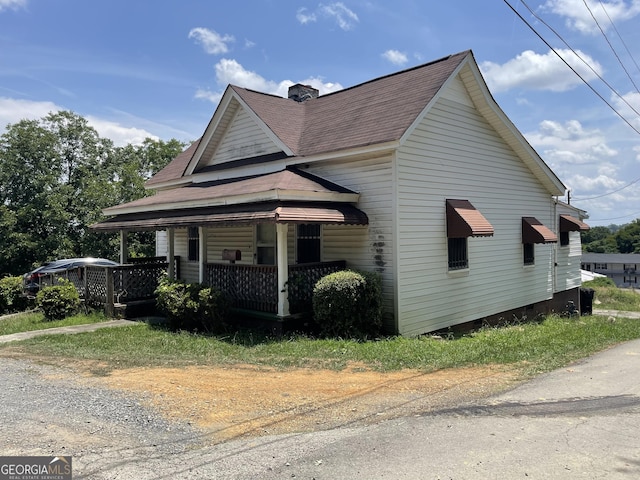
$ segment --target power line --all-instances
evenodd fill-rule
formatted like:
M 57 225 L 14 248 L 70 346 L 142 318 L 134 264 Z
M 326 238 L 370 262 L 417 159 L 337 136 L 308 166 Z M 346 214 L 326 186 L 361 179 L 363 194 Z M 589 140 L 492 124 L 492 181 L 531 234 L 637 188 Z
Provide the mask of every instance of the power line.
M 519 0 L 534 17 L 544 25 L 560 39 L 564 44 L 584 65 L 588 67 L 595 76 L 601 81 L 624 103 L 637 115 L 640 116 L 640 112 L 632 105 L 610 84 L 578 53 L 575 50 L 562 36 L 533 10 L 528 5 L 524 0 Z M 518 16 L 550 49 L 554 53 L 572 70 L 574 74 L 604 102 L 615 113 L 636 132 L 640 134 L 639 130 L 619 112 L 593 87 L 560 55 L 556 49 L 539 34 L 532 25 L 528 22 L 505 0 L 504 1 Z
M 564 59 L 556 50 L 507 0 L 502 0 L 529 28 L 578 78 L 595 94 L 622 120 L 634 131 L 640 135 L 640 131 L 636 127 L 619 112 Z M 550 30 L 598 77 L 601 81 L 638 115 L 640 116 L 640 113 L 631 105 L 582 58 L 563 38 L 563 37 L 550 26 L 531 9 L 524 0 L 520 0 L 530 13 Z M 578 197 L 573 199 L 579 201 L 586 201 L 604 197 L 619 192 L 640 181 L 640 177 L 617 190 L 593 197 L 585 198 Z
M 608 13 L 602 1 L 598 1 L 601 7 L 605 13 L 611 25 L 624 47 L 627 53 L 636 67 L 636 68 L 640 73 L 640 67 L 636 61 L 633 55 L 616 27 Z
M 574 202 L 575 201 L 584 201 L 596 199 L 611 195 L 627 188 L 631 186 L 640 181 L 640 178 L 637 178 L 624 186 L 610 192 L 596 196 L 587 198 L 573 197 Z
M 605 219 L 590 219 L 591 222 L 604 222 L 609 221 L 622 219 L 632 217 L 636 217 L 636 218 L 640 217 L 640 212 L 636 212 L 636 213 L 626 215 L 618 217 L 611 218 Z
M 611 42 L 592 11 L 588 4 L 586 0 L 582 0 L 584 4 L 606 41 L 617 60 L 620 65 L 635 88 L 635 90 L 639 93 L 638 87 L 629 73 L 627 69 L 621 60 Z M 610 22 L 613 23 L 609 17 Z M 603 4 L 600 2 L 601 6 Z

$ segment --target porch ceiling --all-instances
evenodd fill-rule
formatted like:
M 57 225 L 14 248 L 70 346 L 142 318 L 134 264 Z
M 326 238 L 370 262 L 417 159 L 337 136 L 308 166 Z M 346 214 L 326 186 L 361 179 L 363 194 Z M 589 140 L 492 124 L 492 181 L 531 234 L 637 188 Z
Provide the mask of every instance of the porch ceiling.
M 204 208 L 182 209 L 166 211 L 154 211 L 120 214 L 90 227 L 98 231 L 116 231 L 121 230 L 136 231 L 211 225 L 223 226 L 246 225 L 262 223 L 300 223 L 368 225 L 368 217 L 364 212 L 351 205 L 343 203 L 323 203 L 268 202 L 262 203 L 234 205 Z

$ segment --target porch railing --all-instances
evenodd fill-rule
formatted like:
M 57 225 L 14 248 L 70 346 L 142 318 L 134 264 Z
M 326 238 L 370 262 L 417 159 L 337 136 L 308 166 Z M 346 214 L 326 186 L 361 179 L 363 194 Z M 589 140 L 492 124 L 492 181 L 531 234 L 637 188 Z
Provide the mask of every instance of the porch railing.
M 206 274 L 206 283 L 225 293 L 230 300 L 233 307 L 269 313 L 277 313 L 278 294 L 277 287 L 277 270 L 276 266 L 225 264 L 207 264 Z M 287 285 L 290 313 L 297 313 L 310 312 L 312 308 L 312 294 L 315 283 L 322 277 L 330 273 L 346 269 L 346 261 L 335 261 L 293 265 L 289 266 L 289 275 Z
M 107 311 L 112 310 L 115 303 L 125 303 L 153 298 L 160 279 L 166 274 L 169 264 L 161 258 L 155 258 L 124 265 L 112 266 L 86 266 L 62 272 L 44 276 L 40 280 L 40 287 L 54 285 L 60 277 L 66 279 L 74 284 L 80 296 L 88 306 L 104 305 Z M 179 265 L 179 257 L 175 262 Z

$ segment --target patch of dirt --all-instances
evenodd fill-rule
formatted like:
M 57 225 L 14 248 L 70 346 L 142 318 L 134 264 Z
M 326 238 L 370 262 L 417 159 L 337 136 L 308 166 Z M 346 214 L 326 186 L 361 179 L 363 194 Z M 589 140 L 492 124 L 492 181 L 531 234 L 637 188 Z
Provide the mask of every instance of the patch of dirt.
M 322 430 L 343 426 L 363 425 L 401 416 L 414 415 L 482 398 L 513 386 L 517 379 L 515 374 L 501 367 L 482 367 L 451 369 L 428 373 L 409 370 L 387 373 L 367 371 L 358 366 L 341 371 L 303 369 L 281 370 L 248 366 L 236 366 L 227 368 L 194 366 L 181 368 L 141 368 L 117 370 L 104 377 L 92 377 L 91 381 L 116 389 L 140 394 L 148 403 L 168 418 L 185 420 L 206 432 L 215 443 L 238 437 Z

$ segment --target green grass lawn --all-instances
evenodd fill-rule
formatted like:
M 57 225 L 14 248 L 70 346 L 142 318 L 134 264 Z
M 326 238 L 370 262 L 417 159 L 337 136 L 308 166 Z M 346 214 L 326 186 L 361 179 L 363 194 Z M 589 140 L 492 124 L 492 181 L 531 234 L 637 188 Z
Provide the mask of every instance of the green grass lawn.
M 620 289 L 616 287 L 600 287 L 594 288 L 595 292 L 595 296 L 596 304 L 592 306 L 597 309 L 602 309 L 626 311 L 640 311 L 640 294 L 635 291 L 627 289 Z
M 332 339 L 319 339 L 300 336 L 273 338 L 247 333 L 224 336 L 205 336 L 183 333 L 174 333 L 141 323 L 130 327 L 110 328 L 82 334 L 42 336 L 16 343 L 0 346 L 0 355 L 10 355 L 16 352 L 26 353 L 41 358 L 91 360 L 103 371 L 124 367 L 251 364 L 281 368 L 297 367 L 341 369 L 349 365 L 361 365 L 366 368 L 387 371 L 407 368 L 425 371 L 476 365 L 502 364 L 514 367 L 525 376 L 554 369 L 623 341 L 640 338 L 640 321 L 618 318 L 614 323 L 601 315 L 569 319 L 552 316 L 540 323 L 530 323 L 497 328 L 486 328 L 458 338 L 443 339 L 426 336 L 414 338 L 390 337 L 373 341 L 359 341 Z
M 212 336 L 172 332 L 142 323 L 128 327 L 102 329 L 95 332 L 70 335 L 47 335 L 23 341 L 0 345 L 0 355 L 26 354 L 53 361 L 86 360 L 103 372 L 125 367 L 250 364 L 280 368 L 296 367 L 342 369 L 349 365 L 385 371 L 409 368 L 424 371 L 479 365 L 505 365 L 517 370 L 526 376 L 554 369 L 624 341 L 640 338 L 640 320 L 618 318 L 613 321 L 604 316 L 593 315 L 574 318 L 551 316 L 540 322 L 521 323 L 502 327 L 488 327 L 464 335 L 439 338 L 429 335 L 414 338 L 390 337 L 368 341 L 314 338 L 301 335 L 277 338 L 248 331 Z M 58 322 L 45 322 L 39 314 L 27 314 L 0 321 L 0 335 L 41 328 L 105 321 L 102 315 L 80 315 Z M 595 298 L 602 303 L 595 308 L 619 309 L 640 311 L 639 294 L 623 291 L 612 294 L 598 286 Z
M 35 311 L 13 315 L 0 319 L 0 335 L 6 335 L 15 333 L 69 326 L 96 323 L 108 320 L 102 313 L 93 313 L 88 315 L 80 314 L 69 317 L 62 320 L 50 321 L 45 320 L 44 316 L 41 312 Z

